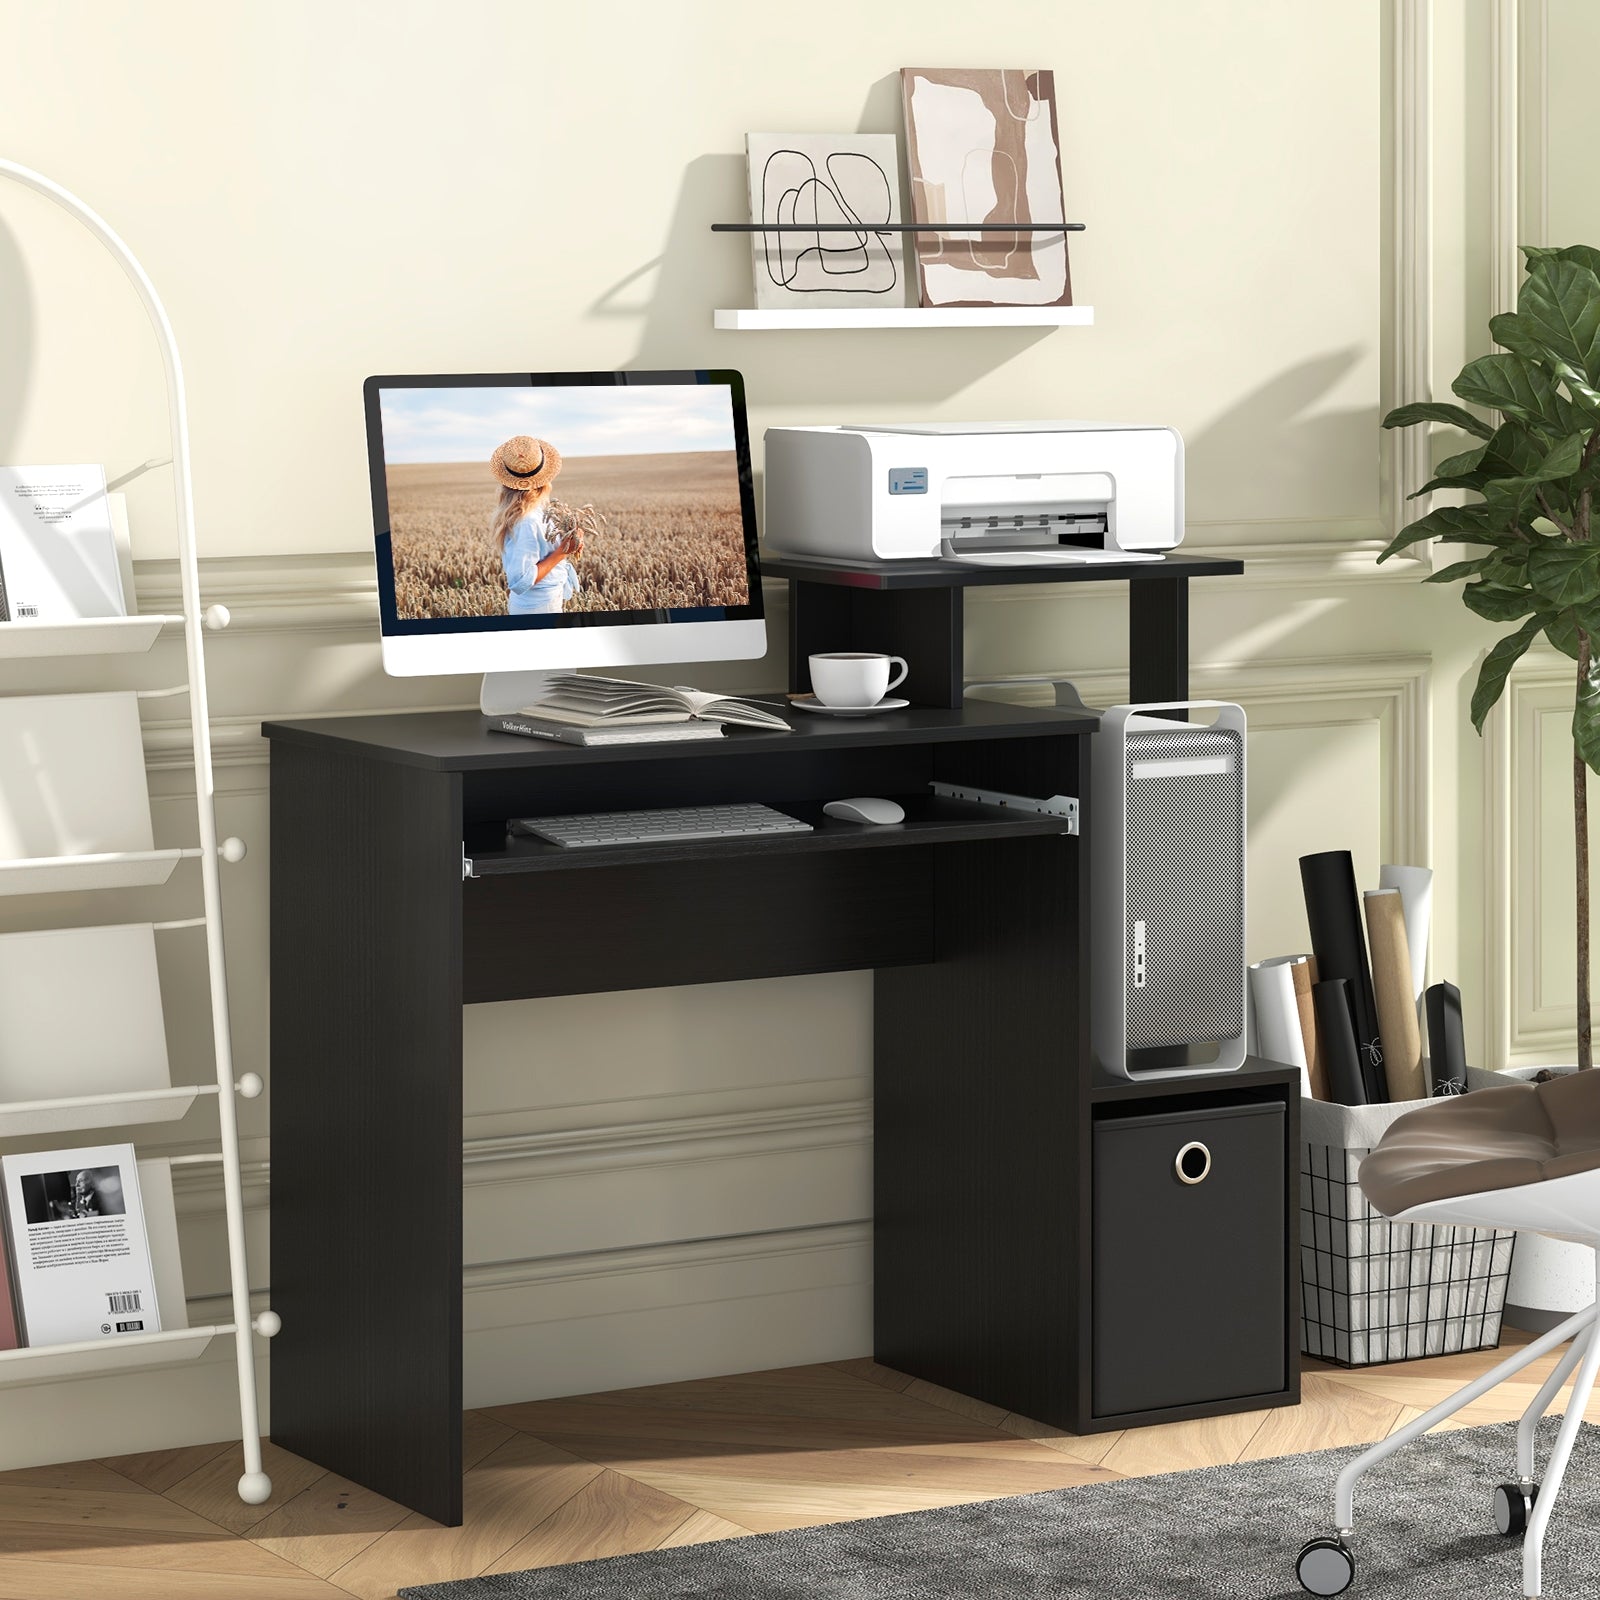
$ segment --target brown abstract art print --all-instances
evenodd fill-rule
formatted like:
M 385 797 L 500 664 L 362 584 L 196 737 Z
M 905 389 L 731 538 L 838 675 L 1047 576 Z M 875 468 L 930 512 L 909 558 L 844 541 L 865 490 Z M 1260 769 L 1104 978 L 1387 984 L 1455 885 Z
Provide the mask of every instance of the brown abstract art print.
M 917 223 L 1007 222 L 1062 223 L 1065 219 L 1053 74 L 1046 69 L 901 69 L 913 219 Z M 1072 304 L 1065 232 L 972 233 L 953 228 L 949 233 L 914 235 L 922 306 L 1044 306 Z

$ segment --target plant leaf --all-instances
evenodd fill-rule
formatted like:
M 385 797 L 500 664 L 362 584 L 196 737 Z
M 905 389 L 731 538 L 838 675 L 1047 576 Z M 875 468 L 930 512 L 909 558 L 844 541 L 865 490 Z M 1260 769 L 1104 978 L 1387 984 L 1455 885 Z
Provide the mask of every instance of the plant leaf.
M 1488 474 L 1477 469 L 1489 446 L 1484 444 L 1440 461 L 1434 469 L 1435 476 L 1417 490 L 1408 495 L 1407 499 L 1416 499 L 1439 489 L 1460 489 L 1480 491 L 1487 480 Z
M 1379 563 L 1414 545 L 1433 539 L 1456 543 L 1496 546 L 1512 545 L 1520 542 L 1515 534 L 1508 531 L 1515 519 L 1504 507 L 1481 505 L 1439 507 L 1402 529 L 1379 556 Z
M 1494 476 L 1517 476 L 1521 469 L 1496 452 L 1494 440 L 1444 459 L 1434 467 L 1435 476 L 1406 498 L 1415 499 L 1440 489 L 1462 489 L 1481 493 Z M 1542 450 L 1534 445 L 1534 438 L 1519 426 L 1517 430 L 1525 447 L 1519 453 L 1519 459 L 1533 466 L 1542 458 Z
M 1483 662 L 1471 701 L 1471 719 L 1476 730 L 1481 734 L 1485 718 L 1502 693 L 1511 669 L 1526 651 L 1541 628 L 1541 618 L 1536 615 L 1531 617 L 1515 632 L 1502 638 L 1490 651 Z
M 1600 409 L 1600 392 L 1588 383 L 1583 373 L 1557 357 L 1544 346 L 1533 330 L 1528 327 L 1516 313 L 1502 313 L 1490 318 L 1489 329 L 1492 338 L 1507 350 L 1548 371 L 1552 377 L 1565 384 L 1570 394 L 1588 410 Z
M 1489 329 L 1492 338 L 1508 350 L 1547 370 L 1565 384 L 1570 394 L 1585 410 L 1600 413 L 1600 391 L 1589 380 L 1586 371 L 1552 350 L 1544 343 L 1539 325 L 1528 321 L 1518 313 L 1502 313 L 1490 318 Z
M 1507 418 L 1495 432 L 1484 448 L 1484 453 L 1480 460 L 1480 469 L 1496 477 L 1524 476 L 1535 470 L 1549 448 L 1548 442 L 1519 420 Z
M 1436 476 L 1417 489 L 1406 496 L 1407 500 L 1414 500 L 1441 490 L 1460 490 L 1481 493 L 1488 479 L 1481 473 Z
M 1578 649 L 1576 612 L 1570 608 L 1559 613 L 1553 618 L 1547 619 L 1544 630 L 1546 636 L 1555 648 L 1576 661 L 1579 653 Z
M 1567 541 L 1563 539 L 1538 536 L 1538 544 L 1520 544 L 1494 550 L 1486 557 L 1485 580 L 1502 587 L 1525 587 L 1528 583 L 1527 563 L 1531 550 Z
M 1528 576 L 1530 584 L 1556 609 L 1581 605 L 1600 597 L 1600 544 L 1584 543 L 1564 543 L 1537 549 L 1528 558 Z
M 1424 583 L 1441 584 L 1471 577 L 1488 571 L 1494 563 L 1495 556 L 1487 556 L 1455 563 L 1433 572 L 1423 579 Z
M 1600 640 L 1600 601 L 1591 601 L 1579 606 L 1566 608 L 1556 616 L 1546 621 L 1545 633 L 1552 645 L 1575 661 L 1579 656 L 1578 631 L 1580 625 L 1594 640 Z
M 1490 621 L 1508 622 L 1540 610 L 1542 595 L 1527 588 L 1502 587 L 1480 581 L 1467 584 L 1463 591 L 1463 599 L 1469 609 Z
M 1441 422 L 1461 429 L 1484 439 L 1490 438 L 1495 430 L 1491 425 L 1460 406 L 1442 402 L 1414 402 L 1394 408 L 1384 417 L 1382 425 L 1386 429 L 1411 426 L 1423 422 Z
M 1476 472 L 1489 448 L 1486 444 L 1441 460 L 1435 467 L 1435 472 L 1442 476 L 1463 476 Z
M 1578 372 L 1591 386 L 1600 383 L 1600 277 L 1592 267 L 1579 261 L 1557 257 L 1534 263 L 1522 284 L 1516 314 L 1526 331 L 1558 359 Z
M 1525 356 L 1512 353 L 1494 353 L 1475 360 L 1463 368 L 1451 387 L 1457 395 L 1515 418 L 1554 436 L 1575 432 L 1584 422 L 1600 426 L 1600 416 L 1588 420 L 1578 413 L 1578 408 L 1558 391 L 1548 372 Z
M 1585 245 L 1559 247 L 1521 246 L 1524 256 L 1530 270 L 1536 262 L 1554 259 L 1571 261 L 1588 266 L 1600 275 L 1600 249 Z
M 1536 472 L 1528 475 L 1543 481 L 1569 477 L 1577 472 L 1582 462 L 1585 449 L 1590 440 L 1590 430 L 1585 428 L 1568 434 L 1551 444 Z
M 1514 311 L 1492 315 L 1489 324 L 1489 331 L 1495 342 L 1514 354 L 1521 356 L 1536 364 L 1553 365 L 1553 359 L 1550 352 L 1546 350 L 1532 328 Z
M 1514 505 L 1520 509 L 1544 485 L 1572 477 L 1580 466 L 1589 437 L 1588 432 L 1577 432 L 1565 436 L 1551 445 L 1539 460 L 1515 476 L 1486 478 L 1481 491 L 1491 501 Z

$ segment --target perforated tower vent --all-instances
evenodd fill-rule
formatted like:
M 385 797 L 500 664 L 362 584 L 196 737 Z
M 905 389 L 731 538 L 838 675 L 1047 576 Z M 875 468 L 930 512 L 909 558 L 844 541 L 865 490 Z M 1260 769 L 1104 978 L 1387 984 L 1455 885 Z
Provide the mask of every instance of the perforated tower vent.
M 1234 730 L 1176 727 L 1170 732 L 1129 733 L 1126 742 L 1126 888 L 1124 942 L 1126 965 L 1126 1044 L 1130 1050 L 1207 1044 L 1241 1037 L 1244 1028 L 1241 974 L 1244 958 L 1242 740 Z

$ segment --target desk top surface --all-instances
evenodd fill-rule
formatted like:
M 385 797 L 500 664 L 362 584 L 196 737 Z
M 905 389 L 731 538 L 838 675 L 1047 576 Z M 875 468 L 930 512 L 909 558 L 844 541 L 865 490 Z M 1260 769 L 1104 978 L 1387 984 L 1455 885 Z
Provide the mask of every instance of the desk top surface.
M 910 708 L 863 718 L 833 718 L 787 708 L 782 696 L 751 696 L 787 717 L 790 734 L 736 728 L 717 741 L 584 747 L 492 731 L 477 711 L 383 714 L 263 723 L 262 732 L 268 739 L 356 757 L 442 771 L 475 771 L 521 767 L 553 767 L 587 763 L 757 755 L 890 745 L 1087 734 L 1096 730 L 1096 719 L 1052 709 L 970 700 L 962 709 Z

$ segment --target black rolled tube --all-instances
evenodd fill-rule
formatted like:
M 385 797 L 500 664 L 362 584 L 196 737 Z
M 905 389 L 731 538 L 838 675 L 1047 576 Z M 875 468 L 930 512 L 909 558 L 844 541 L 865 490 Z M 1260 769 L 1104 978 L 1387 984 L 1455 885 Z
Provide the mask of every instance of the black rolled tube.
M 1301 857 L 1300 864 L 1311 942 L 1321 980 L 1344 979 L 1348 985 L 1349 1007 L 1367 1103 L 1388 1104 L 1389 1097 L 1373 987 L 1351 855 L 1348 851 L 1329 851 Z
M 1369 1103 L 1349 1006 L 1349 986 L 1346 979 L 1321 980 L 1313 986 L 1313 1004 L 1330 1097 L 1343 1105 L 1360 1105 Z

